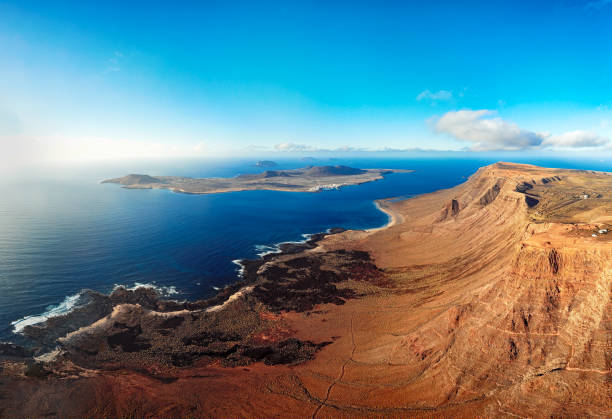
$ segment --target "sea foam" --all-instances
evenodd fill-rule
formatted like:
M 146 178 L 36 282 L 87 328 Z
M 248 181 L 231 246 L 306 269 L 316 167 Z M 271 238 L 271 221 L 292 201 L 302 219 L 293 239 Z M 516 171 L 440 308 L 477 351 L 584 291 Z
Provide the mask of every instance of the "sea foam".
M 67 296 L 60 304 L 48 306 L 45 312 L 37 315 L 32 315 L 26 316 L 18 320 L 11 322 L 12 331 L 17 334 L 22 333 L 25 327 L 37 324 L 42 323 L 51 318 L 61 316 L 71 312 L 74 308 L 79 306 L 83 293 L 81 292 L 73 295 Z M 162 296 L 170 296 L 179 294 L 178 290 L 173 286 L 160 286 L 153 284 L 135 282 L 131 288 L 123 285 L 115 284 L 113 291 L 121 287 L 131 291 L 141 288 L 151 288 L 155 290 Z
M 113 291 L 119 288 L 123 288 L 130 291 L 133 291 L 139 288 L 149 288 L 153 289 L 158 292 L 162 296 L 170 296 L 179 294 L 179 293 L 175 286 L 160 286 L 155 284 L 135 282 L 133 286 L 129 287 L 121 284 L 115 284 L 113 290 Z
M 46 311 L 38 315 L 25 316 L 24 318 L 11 322 L 14 333 L 21 333 L 25 327 L 43 322 L 50 318 L 60 316 L 70 312 L 73 308 L 77 306 L 81 297 L 81 293 L 79 293 L 74 295 L 68 296 L 59 305 L 48 306 Z

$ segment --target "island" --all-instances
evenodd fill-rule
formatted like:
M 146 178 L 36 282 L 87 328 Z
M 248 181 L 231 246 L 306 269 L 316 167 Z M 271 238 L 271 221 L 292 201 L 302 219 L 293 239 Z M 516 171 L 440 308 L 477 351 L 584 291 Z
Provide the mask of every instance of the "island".
M 360 169 L 339 165 L 334 166 L 309 166 L 304 168 L 289 170 L 267 170 L 258 174 L 244 174 L 231 178 L 196 178 L 169 176 L 151 176 L 144 174 L 132 174 L 117 178 L 105 180 L 101 182 L 119 184 L 128 189 L 167 189 L 175 192 L 193 194 L 208 194 L 252 190 L 268 190 L 298 192 L 317 192 L 330 189 L 336 189 L 349 185 L 356 185 L 381 179 L 387 174 L 411 171 L 400 169 Z
M 244 277 L 207 301 L 174 301 L 161 298 L 151 289 L 118 289 L 107 295 L 90 292 L 74 312 L 26 327 L 23 334 L 37 343 L 32 349 L 10 344 L 0 345 L 0 414 L 7 417 L 80 417 L 88 415 L 107 417 L 313 417 L 612 417 L 611 377 L 612 305 L 612 177 L 610 173 L 546 168 L 502 162 L 481 168 L 462 185 L 408 199 L 378 200 L 379 208 L 392 216 L 388 226 L 371 230 L 335 230 L 312 236 L 306 243 L 281 245 L 279 252 L 243 262 Z
M 261 160 L 256 163 L 256 166 L 261 167 L 274 167 L 278 165 L 276 162 L 268 160 Z

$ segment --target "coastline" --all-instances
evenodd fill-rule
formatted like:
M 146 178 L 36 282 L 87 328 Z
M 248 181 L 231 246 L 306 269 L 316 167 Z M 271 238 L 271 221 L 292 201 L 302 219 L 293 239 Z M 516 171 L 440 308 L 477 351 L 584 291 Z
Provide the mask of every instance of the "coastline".
M 156 308 L 161 312 L 181 309 L 213 313 L 222 311 L 230 304 L 242 296 L 252 292 L 258 278 L 258 273 L 263 266 L 279 258 L 298 254 L 304 251 L 316 248 L 324 237 L 348 231 L 341 228 L 330 228 L 324 232 L 307 234 L 303 234 L 304 240 L 276 243 L 273 250 L 258 254 L 257 259 L 236 259 L 231 261 L 239 267 L 236 280 L 217 290 L 212 297 L 201 299 L 180 301 L 171 297 L 178 293 L 174 286 L 165 287 L 147 283 L 137 283 L 131 287 L 116 284 L 111 292 L 105 293 L 84 289 L 74 295 L 66 297 L 66 300 L 75 301 L 68 307 L 65 301 L 41 314 L 27 316 L 12 322 L 13 333 L 29 341 L 24 347 L 31 349 L 36 347 L 35 341 L 43 342 L 42 348 L 51 349 L 51 344 L 58 332 L 66 330 L 85 313 L 101 313 L 108 314 L 107 300 L 114 300 L 119 304 L 140 304 L 144 307 Z M 41 319 L 33 323 L 29 319 Z M 94 317 L 88 317 L 90 321 Z
M 213 296 L 205 299 L 192 300 L 191 303 L 211 302 L 210 308 L 214 307 L 216 311 L 224 307 L 234 294 L 239 293 L 251 284 L 256 276 L 256 270 L 264 264 L 274 258 L 297 253 L 308 250 L 319 248 L 319 244 L 325 237 L 346 232 L 359 232 L 374 233 L 391 227 L 397 224 L 402 217 L 385 204 L 396 198 L 391 197 L 372 201 L 375 207 L 388 216 L 388 221 L 381 226 L 363 230 L 347 229 L 331 227 L 320 233 L 302 233 L 303 240 L 285 241 L 269 245 L 261 245 L 262 251 L 257 253 L 257 259 L 239 258 L 231 261 L 237 266 L 237 275 L 235 280 L 218 289 Z M 66 316 L 70 317 L 78 305 L 73 304 L 69 307 L 65 307 L 65 301 L 42 313 L 31 315 L 15 320 L 11 324 L 14 333 L 22 337 L 24 328 L 31 326 L 42 326 L 48 321 Z M 178 294 L 175 287 L 161 287 L 154 284 L 136 282 L 132 287 L 115 284 L 114 290 L 121 288 L 132 291 L 138 288 L 146 288 L 153 289 L 158 292 L 160 297 L 170 302 L 179 302 L 170 296 Z M 74 295 L 66 297 L 66 299 L 76 299 L 90 290 L 82 290 Z M 33 323 L 27 321 L 31 319 L 38 319 Z M 107 295 L 112 295 L 112 291 Z
M 386 205 L 392 202 L 398 197 L 392 197 L 375 200 L 373 202 L 375 207 L 388 216 L 388 221 L 383 226 L 362 230 L 358 230 L 338 228 L 328 228 L 325 232 L 313 233 L 302 233 L 303 240 L 281 242 L 271 245 L 260 245 L 268 249 L 258 254 L 258 259 L 234 259 L 232 262 L 238 266 L 237 272 L 239 280 L 224 287 L 217 293 L 220 294 L 230 288 L 234 288 L 235 292 L 229 295 L 228 299 L 220 304 L 207 308 L 206 311 L 211 312 L 223 310 L 232 301 L 252 291 L 254 287 L 253 284 L 256 277 L 256 272 L 265 264 L 273 259 L 287 255 L 296 254 L 308 250 L 312 250 L 321 249 L 320 242 L 327 237 L 342 233 L 347 233 L 363 231 L 370 234 L 385 230 L 403 222 L 403 216 Z M 239 283 L 240 287 L 235 289 Z M 405 199 L 412 199 L 412 196 Z
M 302 233 L 303 240 L 297 241 L 289 241 L 276 243 L 272 245 L 259 245 L 267 250 L 258 253 L 258 257 L 263 260 L 267 256 L 279 256 L 284 254 L 288 254 L 287 251 L 291 246 L 298 246 L 290 253 L 296 253 L 303 250 L 320 249 L 319 242 L 326 237 L 341 233 L 362 232 L 370 234 L 385 230 L 403 222 L 404 219 L 402 215 L 388 206 L 387 204 L 393 202 L 397 197 L 379 199 L 372 201 L 377 210 L 384 213 L 388 216 L 388 221 L 381 226 L 363 230 L 332 227 L 323 232 L 315 233 Z M 246 268 L 242 261 L 251 262 L 254 260 L 246 259 L 234 259 L 232 262 L 238 266 L 238 274 L 239 278 L 244 278 Z M 411 199 L 415 197 L 411 196 L 405 199 Z M 302 249 L 301 245 L 306 245 Z
M 327 232 L 310 235 L 303 243 L 279 243 L 279 252 L 265 255 L 257 259 L 240 261 L 244 268 L 243 279 L 225 286 L 213 298 L 193 301 L 178 301 L 164 298 L 156 289 L 148 287 L 117 288 L 107 295 L 91 291 L 82 293 L 87 302 L 62 315 L 48 318 L 44 323 L 25 326 L 21 335 L 31 342 L 23 347 L 0 345 L 0 357 L 6 351 L 30 353 L 37 359 L 52 353 L 48 365 L 62 365 L 62 360 L 68 360 L 85 369 L 101 370 L 121 368 L 146 370 L 148 364 L 162 370 L 190 365 L 197 361 L 204 364 L 219 363 L 224 366 L 238 366 L 263 361 L 267 364 L 299 364 L 311 359 L 317 351 L 332 342 L 297 338 L 285 327 L 286 313 L 308 313 L 320 304 L 342 305 L 358 296 L 353 290 L 334 285 L 344 283 L 351 277 L 377 278 L 380 274 L 366 252 L 338 250 L 324 253 L 310 253 L 324 237 L 346 231 L 342 229 L 331 229 Z
M 376 200 L 374 202 L 375 207 L 380 211 L 386 214 L 389 218 L 388 222 L 385 225 L 378 227 L 365 230 L 368 233 L 375 233 L 387 229 L 403 222 L 403 216 L 388 206 L 395 198 L 386 198 L 382 199 Z

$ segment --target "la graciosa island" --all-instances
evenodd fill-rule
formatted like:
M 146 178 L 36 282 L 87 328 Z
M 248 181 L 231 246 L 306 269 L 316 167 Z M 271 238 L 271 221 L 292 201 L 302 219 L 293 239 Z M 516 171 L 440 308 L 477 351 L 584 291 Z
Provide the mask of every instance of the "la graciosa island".
M 197 178 L 170 176 L 154 176 L 139 174 L 132 174 L 117 178 L 105 180 L 101 182 L 119 184 L 128 189 L 166 189 L 176 192 L 194 194 L 206 194 L 254 190 L 270 190 L 296 192 L 315 192 L 327 189 L 336 189 L 349 185 L 355 185 L 382 179 L 384 175 L 392 173 L 409 172 L 409 170 L 393 169 L 361 169 L 339 165 L 334 166 L 309 166 L 301 169 L 285 170 L 267 170 L 259 174 L 244 174 L 229 178 Z

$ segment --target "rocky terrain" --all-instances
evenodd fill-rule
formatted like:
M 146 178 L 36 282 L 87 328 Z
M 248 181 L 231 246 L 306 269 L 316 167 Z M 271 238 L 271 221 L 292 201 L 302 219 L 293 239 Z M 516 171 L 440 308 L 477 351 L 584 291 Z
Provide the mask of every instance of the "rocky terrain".
M 309 166 L 304 168 L 291 170 L 267 170 L 258 174 L 245 174 L 230 178 L 193 178 L 169 176 L 159 176 L 155 177 L 139 174 L 131 174 L 123 177 L 105 180 L 101 183 L 114 183 L 130 189 L 167 189 L 175 192 L 195 194 L 204 194 L 251 190 L 271 190 L 297 192 L 315 192 L 325 189 L 333 189 L 349 185 L 354 185 L 382 179 L 385 174 L 396 172 L 406 172 L 406 170 L 390 169 L 360 169 L 343 166 Z
M 409 199 L 379 201 L 380 208 L 392 215 L 394 222 L 386 228 L 367 231 L 339 231 L 315 237 L 302 246 L 286 245 L 281 253 L 246 262 L 244 281 L 224 290 L 215 300 L 184 303 L 165 301 L 145 292 L 137 295 L 121 289 L 116 296 L 100 297 L 104 307 L 90 324 L 47 324 L 28 332 L 40 342 L 36 357 L 16 346 L 1 346 L 0 417 L 235 417 L 489 417 L 611 417 L 612 409 L 612 240 L 610 215 L 612 211 L 612 178 L 609 174 L 500 163 L 482 168 L 461 186 Z M 60 337 L 48 331 L 75 329 Z M 58 348 L 47 353 L 54 339 Z

